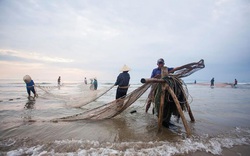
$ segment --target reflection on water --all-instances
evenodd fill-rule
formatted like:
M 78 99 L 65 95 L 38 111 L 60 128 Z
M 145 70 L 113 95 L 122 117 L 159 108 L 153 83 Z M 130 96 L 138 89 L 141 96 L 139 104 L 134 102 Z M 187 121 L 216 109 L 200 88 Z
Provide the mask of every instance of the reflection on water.
M 24 108 L 25 109 L 34 109 L 35 101 L 36 100 L 28 100 L 25 105 Z
M 26 103 L 24 107 L 23 114 L 23 116 L 22 117 L 24 122 L 31 121 L 32 121 L 32 117 L 33 115 L 34 117 L 33 112 L 35 108 L 35 106 L 36 100 L 32 98 L 29 98 Z

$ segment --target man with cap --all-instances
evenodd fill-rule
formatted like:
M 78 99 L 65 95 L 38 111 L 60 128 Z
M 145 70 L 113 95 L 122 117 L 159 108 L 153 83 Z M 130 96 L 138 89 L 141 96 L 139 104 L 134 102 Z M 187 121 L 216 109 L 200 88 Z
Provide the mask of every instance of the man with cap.
M 118 99 L 126 95 L 128 90 L 129 85 L 130 77 L 129 73 L 128 73 L 130 69 L 128 66 L 124 65 L 122 69 L 121 68 L 122 73 L 119 74 L 115 83 L 115 86 L 118 85 L 116 93 L 116 99 Z
M 161 58 L 157 60 L 157 65 L 158 67 L 154 69 L 153 70 L 151 74 L 151 78 L 161 78 L 161 69 L 165 64 L 164 60 L 165 59 Z M 148 97 L 146 108 L 146 112 L 148 112 L 148 110 L 150 107 L 152 100 L 153 96 L 154 96 L 152 91 L 155 89 L 151 89 L 151 90 Z M 169 73 L 173 73 L 176 69 L 173 68 L 173 67 L 169 67 L 167 68 Z
M 159 60 L 158 58 L 157 65 L 158 67 L 154 69 L 153 70 L 151 76 L 151 78 L 161 78 L 161 69 L 164 65 L 165 64 L 164 59 L 160 58 Z M 174 68 L 171 67 L 170 69 L 168 66 L 168 71 L 171 72 Z

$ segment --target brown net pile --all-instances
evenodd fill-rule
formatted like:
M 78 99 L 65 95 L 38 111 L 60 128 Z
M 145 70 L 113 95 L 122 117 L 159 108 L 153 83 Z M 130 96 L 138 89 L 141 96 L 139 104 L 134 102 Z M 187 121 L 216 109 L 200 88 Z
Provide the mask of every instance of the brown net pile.
M 111 118 L 116 116 L 122 112 L 131 105 L 145 93 L 149 87 L 153 85 L 155 83 L 146 83 L 141 86 L 133 91 L 129 94 L 122 98 L 115 100 L 111 102 L 84 112 L 74 115 L 61 118 L 53 120 L 54 121 L 67 121 L 84 120 L 88 119 L 93 120 L 99 120 Z M 178 68 L 178 70 L 176 70 L 174 74 L 170 74 L 169 77 L 173 77 L 180 78 L 188 76 L 197 71 L 205 67 L 204 62 L 204 60 L 200 60 L 199 62 L 187 64 Z

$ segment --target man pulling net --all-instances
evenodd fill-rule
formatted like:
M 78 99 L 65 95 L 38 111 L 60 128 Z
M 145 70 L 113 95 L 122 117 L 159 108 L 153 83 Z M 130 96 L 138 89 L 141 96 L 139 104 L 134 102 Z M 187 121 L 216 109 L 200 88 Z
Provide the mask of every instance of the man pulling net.
M 127 96 L 122 99 L 118 99 L 108 103 L 96 108 L 94 108 L 85 112 L 84 112 L 70 116 L 61 118 L 60 119 L 56 119 L 53 121 L 67 121 L 84 120 L 88 119 L 95 120 L 99 120 L 111 118 L 116 116 L 122 112 L 132 104 L 144 94 L 148 88 L 152 86 L 152 84 L 155 84 L 150 82 L 144 84 L 140 87 L 131 92 Z M 189 73 L 193 73 L 205 67 L 204 62 L 203 60 L 200 61 L 195 63 L 191 63 L 177 68 L 179 68 L 180 69 L 176 70 L 177 75 L 174 74 L 176 73 L 170 74 L 168 75 L 173 76 L 174 76 L 178 78 L 184 77 L 190 75 Z M 178 71 L 180 70 L 181 72 Z M 142 81 L 143 83 L 143 78 Z

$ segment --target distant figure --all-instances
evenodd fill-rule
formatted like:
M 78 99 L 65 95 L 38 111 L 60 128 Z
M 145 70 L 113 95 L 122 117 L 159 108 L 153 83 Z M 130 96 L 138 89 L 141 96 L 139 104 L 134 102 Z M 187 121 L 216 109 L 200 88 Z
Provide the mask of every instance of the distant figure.
M 94 86 L 93 81 L 94 81 L 91 77 L 90 82 L 91 86 L 90 84 L 90 90 L 94 90 Z
M 58 81 L 58 85 L 60 85 L 61 79 L 61 77 L 59 75 Z
M 29 91 L 32 91 L 34 95 L 34 98 L 38 96 L 37 95 L 34 87 L 35 85 L 34 81 L 33 81 L 29 75 L 25 75 L 23 78 L 24 82 L 26 83 L 26 87 L 28 95 L 28 98 L 32 96 L 30 96 L 31 92 Z
M 196 80 L 195 79 L 194 84 L 196 84 Z
M 94 90 L 97 90 L 98 84 L 97 80 L 98 79 L 94 78 L 93 83 L 94 86 Z
M 210 82 L 211 82 L 210 86 L 213 87 L 214 85 L 214 78 L 212 78 Z
M 116 93 L 116 99 L 118 99 L 126 95 L 129 87 L 130 76 L 128 72 L 129 72 L 130 68 L 127 66 L 125 64 L 121 70 L 123 72 L 119 74 L 116 81 L 114 85 L 116 85 L 114 86 L 118 85 Z
M 235 80 L 234 84 L 234 88 L 236 86 L 238 82 L 236 78 Z
M 87 80 L 85 76 L 84 82 L 87 86 Z

